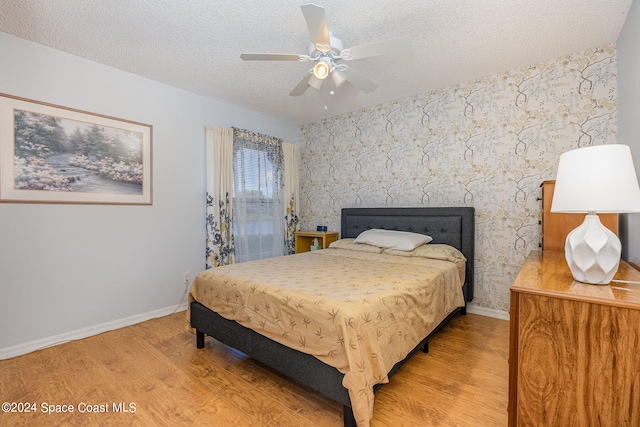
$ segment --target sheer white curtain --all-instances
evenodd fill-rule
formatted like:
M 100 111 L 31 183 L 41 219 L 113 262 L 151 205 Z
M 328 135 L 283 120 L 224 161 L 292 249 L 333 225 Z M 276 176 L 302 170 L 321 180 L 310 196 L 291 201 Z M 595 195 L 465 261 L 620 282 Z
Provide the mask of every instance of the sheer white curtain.
M 234 263 L 234 245 L 232 219 L 233 215 L 233 133 L 233 129 L 214 126 L 207 126 L 205 143 L 206 167 L 206 268 L 210 268 Z
M 235 261 L 240 262 L 285 255 L 283 215 L 284 210 L 283 189 L 283 172 L 284 166 L 282 144 L 280 139 L 241 129 L 233 128 L 233 214 Z

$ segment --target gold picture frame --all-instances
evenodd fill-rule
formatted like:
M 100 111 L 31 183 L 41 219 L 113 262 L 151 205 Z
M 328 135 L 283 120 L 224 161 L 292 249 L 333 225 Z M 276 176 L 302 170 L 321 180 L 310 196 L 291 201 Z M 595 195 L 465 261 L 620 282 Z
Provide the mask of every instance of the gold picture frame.
M 58 203 L 152 205 L 152 125 L 145 124 L 18 97 L 0 93 L 0 203 Z

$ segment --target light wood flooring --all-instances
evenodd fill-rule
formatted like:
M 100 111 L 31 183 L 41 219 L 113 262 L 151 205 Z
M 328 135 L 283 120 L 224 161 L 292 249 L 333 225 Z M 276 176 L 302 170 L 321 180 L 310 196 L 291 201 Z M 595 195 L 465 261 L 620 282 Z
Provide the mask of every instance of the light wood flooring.
M 81 426 L 119 425 L 162 426 L 298 426 L 338 427 L 342 425 L 342 406 L 289 381 L 244 355 L 207 337 L 204 350 L 195 349 L 195 336 L 183 329 L 183 312 L 82 339 L 0 362 L 0 401 L 35 404 L 36 413 L 0 413 L 0 426 L 28 425 L 33 426 L 74 425 Z M 376 395 L 372 427 L 431 426 L 507 426 L 509 322 L 501 320 L 469 314 L 455 317 L 430 341 L 430 354 L 417 353 Z M 73 405 L 74 413 L 42 413 L 51 405 Z M 86 412 L 87 408 L 109 412 Z

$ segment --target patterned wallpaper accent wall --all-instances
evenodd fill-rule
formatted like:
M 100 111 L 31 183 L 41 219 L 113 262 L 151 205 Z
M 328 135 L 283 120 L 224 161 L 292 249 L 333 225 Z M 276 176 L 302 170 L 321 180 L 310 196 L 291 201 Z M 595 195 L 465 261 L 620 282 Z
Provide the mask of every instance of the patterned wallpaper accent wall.
M 509 311 L 509 288 L 529 252 L 539 246 L 541 229 L 538 222 L 541 218 L 540 185 L 543 180 L 554 179 L 560 153 L 579 147 L 616 142 L 617 116 L 616 46 L 612 44 L 484 78 L 305 125 L 301 129 L 300 199 L 301 229 L 315 229 L 316 225 L 328 225 L 329 230 L 340 231 L 340 210 L 344 207 L 474 206 L 476 210 L 476 289 L 473 304 L 492 310 Z

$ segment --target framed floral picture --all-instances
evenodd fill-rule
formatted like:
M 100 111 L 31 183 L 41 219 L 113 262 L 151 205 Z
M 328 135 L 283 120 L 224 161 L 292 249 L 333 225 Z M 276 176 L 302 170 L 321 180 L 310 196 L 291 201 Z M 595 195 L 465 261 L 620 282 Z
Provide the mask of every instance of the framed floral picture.
M 152 205 L 152 126 L 144 124 L 8 95 L 0 93 L 0 202 L 23 203 L 133 204 L 138 205 Z

